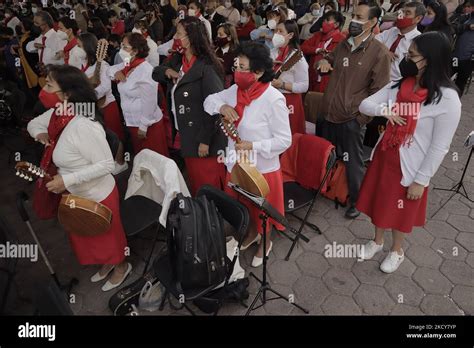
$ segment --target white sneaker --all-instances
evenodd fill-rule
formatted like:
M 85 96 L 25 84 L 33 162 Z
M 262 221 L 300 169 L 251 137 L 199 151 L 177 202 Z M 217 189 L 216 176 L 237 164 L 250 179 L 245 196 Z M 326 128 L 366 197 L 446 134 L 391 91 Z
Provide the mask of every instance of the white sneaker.
M 260 257 L 254 256 L 252 261 L 251 266 L 255 268 L 261 266 L 263 263 L 263 257 Z M 270 253 L 272 249 L 273 244 L 270 240 L 270 245 L 268 250 L 266 254 L 267 258 Z
M 112 170 L 112 175 L 117 175 L 124 171 L 126 171 L 128 168 L 128 164 L 127 162 L 123 162 L 125 163 L 121 165 L 117 162 L 115 162 L 115 167 L 113 171 Z
M 404 254 L 400 255 L 395 251 L 391 251 L 384 260 L 380 266 L 380 270 L 386 273 L 392 273 L 396 271 L 400 265 L 404 260 Z
M 380 245 L 375 243 L 375 241 L 371 240 L 373 241 L 369 241 L 366 245 L 364 245 L 361 258 L 364 260 L 369 260 L 373 258 L 375 254 L 383 250 L 383 244 Z

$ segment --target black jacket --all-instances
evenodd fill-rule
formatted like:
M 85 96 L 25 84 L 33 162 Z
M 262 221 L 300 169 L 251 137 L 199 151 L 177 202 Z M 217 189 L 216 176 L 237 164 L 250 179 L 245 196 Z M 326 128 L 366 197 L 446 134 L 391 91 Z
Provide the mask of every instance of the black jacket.
M 226 22 L 226 18 L 216 12 L 211 20 L 208 15 L 207 18 L 209 21 L 211 25 L 212 33 L 212 37 L 214 40 L 217 36 L 217 30 L 219 26 L 220 25 Z
M 204 111 L 203 104 L 206 97 L 211 94 L 219 92 L 223 90 L 223 81 L 215 69 L 212 64 L 206 62 L 201 58 L 194 63 L 192 67 L 183 77 L 179 82 L 175 91 L 174 97 L 181 142 L 181 153 L 183 157 L 198 157 L 198 147 L 200 143 L 209 145 L 209 156 L 217 156 L 219 150 L 223 150 L 227 143 L 227 139 L 216 124 L 216 117 L 210 115 Z M 173 85 L 172 81 L 166 77 L 165 72 L 170 68 L 178 72 L 182 64 L 182 59 L 180 54 L 174 54 L 171 58 L 159 66 L 155 67 L 152 76 L 154 80 L 167 85 L 167 97 L 169 114 L 173 124 L 173 139 L 175 135 L 174 117 L 171 109 L 171 92 Z

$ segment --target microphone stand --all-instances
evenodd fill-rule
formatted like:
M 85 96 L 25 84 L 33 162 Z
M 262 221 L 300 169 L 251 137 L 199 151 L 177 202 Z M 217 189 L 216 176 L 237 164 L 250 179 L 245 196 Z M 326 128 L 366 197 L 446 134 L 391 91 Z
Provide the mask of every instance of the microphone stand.
M 268 257 L 266 256 L 267 236 L 266 229 L 269 216 L 283 225 L 288 225 L 288 221 L 274 208 L 263 198 L 246 191 L 239 186 L 229 182 L 228 186 L 238 193 L 251 201 L 255 205 L 262 210 L 262 214 L 258 215 L 260 216 L 263 233 L 262 244 L 263 242 L 263 262 L 262 279 L 258 278 L 252 271 L 249 275 L 255 279 L 260 285 L 259 289 L 245 315 L 246 316 L 250 315 L 251 312 L 265 305 L 269 301 L 279 299 L 283 300 L 296 307 L 308 315 L 309 311 L 296 303 L 289 298 L 289 296 L 285 296 L 273 289 L 267 279 L 267 261 Z M 276 297 L 267 299 L 267 292 L 273 293 Z M 258 306 L 256 306 L 259 297 L 262 303 Z

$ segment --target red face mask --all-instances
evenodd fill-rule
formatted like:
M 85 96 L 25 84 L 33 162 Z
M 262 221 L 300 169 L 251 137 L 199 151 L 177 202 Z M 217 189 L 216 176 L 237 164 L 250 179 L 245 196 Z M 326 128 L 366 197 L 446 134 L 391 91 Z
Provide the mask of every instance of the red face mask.
M 334 30 L 335 28 L 335 24 L 334 22 L 330 22 L 324 21 L 322 24 L 322 32 L 326 34 Z
M 397 18 L 395 24 L 397 28 L 402 29 L 406 28 L 412 25 L 413 25 L 413 20 L 414 19 L 405 17 L 403 18 Z
M 181 54 L 183 54 L 185 50 L 182 45 L 182 43 L 181 39 L 174 39 L 173 42 L 172 50 L 175 51 L 176 51 Z
M 57 95 L 57 93 L 50 93 L 46 91 L 44 90 L 46 89 L 41 89 L 41 90 L 38 97 L 44 107 L 49 109 L 51 108 L 55 108 L 58 103 L 61 103 L 61 101 Z
M 234 80 L 237 86 L 241 89 L 246 90 L 249 88 L 257 81 L 255 76 L 253 72 L 247 71 L 235 71 L 234 74 Z

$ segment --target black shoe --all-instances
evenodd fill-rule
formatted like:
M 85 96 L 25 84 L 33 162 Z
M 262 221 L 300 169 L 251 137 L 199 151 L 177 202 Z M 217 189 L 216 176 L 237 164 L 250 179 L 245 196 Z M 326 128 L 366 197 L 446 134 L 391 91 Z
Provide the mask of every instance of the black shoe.
M 345 214 L 345 217 L 350 219 L 354 219 L 360 215 L 360 211 L 359 211 L 354 207 L 356 206 L 350 206 L 347 210 Z

